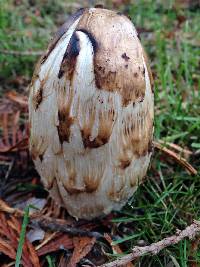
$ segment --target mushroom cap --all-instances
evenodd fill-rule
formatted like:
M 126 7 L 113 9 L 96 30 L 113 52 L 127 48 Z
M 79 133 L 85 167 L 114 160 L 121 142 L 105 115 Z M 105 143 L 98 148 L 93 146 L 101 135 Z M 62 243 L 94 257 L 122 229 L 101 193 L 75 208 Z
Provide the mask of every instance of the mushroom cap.
M 125 16 L 109 10 L 100 8 L 80 9 L 59 29 L 44 55 L 40 59 L 36 67 L 30 86 L 29 109 L 29 117 L 31 129 L 30 142 L 30 151 L 36 167 L 44 185 L 58 204 L 66 208 L 71 215 L 78 218 L 90 219 L 107 214 L 112 210 L 119 210 L 133 194 L 145 176 L 150 161 L 152 144 L 154 108 L 154 100 L 152 88 L 152 78 L 146 55 L 141 44 L 134 26 L 130 20 Z

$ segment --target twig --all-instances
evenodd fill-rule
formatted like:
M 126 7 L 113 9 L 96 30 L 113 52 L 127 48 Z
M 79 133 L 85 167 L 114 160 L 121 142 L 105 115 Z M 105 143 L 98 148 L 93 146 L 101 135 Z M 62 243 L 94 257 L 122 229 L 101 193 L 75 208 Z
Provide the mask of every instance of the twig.
M 96 232 L 92 232 L 85 230 L 79 229 L 71 226 L 67 224 L 66 223 L 64 220 L 52 218 L 44 216 L 40 216 L 39 218 L 32 219 L 31 221 L 32 225 L 41 227 L 42 228 L 48 230 L 55 231 L 64 232 L 70 235 L 75 236 L 82 236 L 93 237 L 98 238 L 103 237 L 100 233 Z
M 158 140 L 159 143 L 165 145 L 166 145 L 181 153 L 185 154 L 189 156 L 193 154 L 193 152 L 187 149 L 185 149 L 176 144 L 172 143 L 162 140 Z
M 1 199 L 0 200 L 0 211 L 5 212 L 9 214 L 12 214 L 17 217 L 22 217 L 24 216 L 24 212 L 18 209 L 13 208 L 9 206 Z
M 163 146 L 163 145 L 158 142 L 154 141 L 153 143 L 154 147 L 160 150 L 172 158 L 186 169 L 188 170 L 191 175 L 195 175 L 197 174 L 197 170 L 190 164 L 186 161 L 186 159 L 178 155 L 173 151 Z
M 29 219 L 30 217 L 30 223 L 35 226 L 39 226 L 39 227 L 47 230 L 54 231 L 58 232 L 58 231 L 67 233 L 68 234 L 74 236 L 85 236 L 99 238 L 103 237 L 104 236 L 97 232 L 93 232 L 86 230 L 85 230 L 78 228 L 73 227 L 66 223 L 66 221 L 61 219 L 57 219 L 46 216 L 39 214 L 39 216 L 36 212 L 36 214 L 30 214 Z M 24 216 L 24 212 L 18 209 L 12 208 L 7 205 L 4 201 L 0 199 L 0 211 L 6 212 L 7 213 L 12 214 L 18 217 L 22 217 Z
M 9 55 L 22 56 L 40 56 L 45 52 L 41 51 L 18 51 L 8 50 L 0 49 L 0 53 Z
M 42 242 L 41 244 L 40 242 L 40 244 L 36 246 L 36 250 L 38 250 L 45 245 L 54 238 L 57 234 L 57 232 L 55 232 L 45 238 Z
M 137 246 L 133 248 L 132 253 L 123 256 L 119 259 L 109 263 L 101 265 L 100 267 L 118 267 L 126 264 L 137 258 L 145 255 L 148 254 L 156 255 L 157 254 L 163 249 L 169 246 L 174 245 L 178 243 L 185 238 L 193 239 L 193 238 L 197 237 L 200 233 L 200 221 L 194 221 L 191 225 L 187 227 L 183 230 L 182 231 L 178 231 L 177 234 L 173 235 L 155 243 L 150 244 L 152 245 L 141 247 Z

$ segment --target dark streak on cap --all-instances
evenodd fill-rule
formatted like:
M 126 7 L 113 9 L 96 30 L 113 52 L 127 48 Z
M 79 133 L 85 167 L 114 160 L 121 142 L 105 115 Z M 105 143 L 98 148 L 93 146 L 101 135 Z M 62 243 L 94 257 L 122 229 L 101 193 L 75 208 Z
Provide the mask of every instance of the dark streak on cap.
M 108 142 L 109 138 L 109 136 L 100 136 L 98 135 L 95 139 L 91 141 L 88 135 L 83 132 L 85 131 L 81 130 L 82 139 L 85 150 L 87 148 L 93 149 L 94 148 L 102 147 L 101 146 L 106 144 Z
M 71 80 L 72 80 L 73 74 L 75 70 L 77 57 L 79 55 L 80 49 L 80 42 L 76 32 L 74 32 L 71 37 L 65 53 L 63 57 L 58 76 L 59 80 L 63 75 L 65 72 L 66 74 L 68 79 Z
M 44 63 L 52 51 L 53 50 L 60 39 L 68 30 L 71 25 L 83 14 L 86 9 L 84 8 L 80 8 L 76 13 L 69 17 L 69 19 L 59 28 L 54 37 L 51 43 L 48 48 L 48 50 L 42 58 L 41 63 L 42 64 Z
M 98 44 L 95 38 L 94 37 L 88 30 L 81 28 L 82 29 L 77 29 L 77 30 L 82 32 L 86 34 L 90 41 L 93 47 L 94 53 L 96 53 L 98 48 Z
M 121 159 L 120 162 L 120 166 L 119 167 L 124 170 L 125 169 L 130 166 L 131 162 L 131 160 L 129 159 Z
M 43 88 L 41 85 L 39 89 L 33 96 L 33 101 L 35 109 L 36 110 L 37 110 L 43 99 Z
M 59 125 L 57 127 L 58 134 L 61 145 L 64 141 L 69 142 L 70 132 L 70 128 L 73 123 L 73 118 L 71 117 L 70 116 L 68 111 L 59 110 L 58 113 Z
M 42 163 L 44 157 L 44 153 L 40 153 L 42 154 L 39 154 L 39 158 Z

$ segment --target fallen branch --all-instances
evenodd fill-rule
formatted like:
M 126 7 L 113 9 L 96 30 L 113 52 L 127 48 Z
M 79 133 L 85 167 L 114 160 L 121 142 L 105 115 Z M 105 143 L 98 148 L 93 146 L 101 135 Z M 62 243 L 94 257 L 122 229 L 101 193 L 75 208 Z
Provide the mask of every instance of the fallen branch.
M 148 246 L 140 247 L 138 246 L 134 247 L 131 253 L 121 257 L 121 258 L 109 263 L 104 264 L 99 267 L 117 267 L 128 264 L 130 262 L 135 259 L 145 255 L 148 254 L 156 255 L 157 254 L 163 249 L 169 246 L 174 245 L 178 243 L 185 238 L 193 239 L 199 235 L 200 233 L 200 221 L 194 221 L 192 224 L 181 231 L 176 231 L 178 232 L 174 235 L 152 244 Z
M 158 143 L 160 142 L 153 141 L 153 143 L 154 147 L 160 150 L 164 153 L 171 157 L 172 158 L 178 163 L 183 166 L 186 170 L 188 170 L 191 175 L 195 175 L 197 174 L 197 170 L 190 164 L 188 163 L 186 159 L 177 154 L 173 151 L 167 148 L 162 144 Z
M 72 236 L 83 236 L 99 238 L 104 237 L 100 233 L 91 231 L 85 230 L 71 226 L 72 225 L 67 224 L 65 220 L 53 218 L 43 215 L 35 213 L 29 215 L 30 221 L 31 224 L 37 227 L 47 230 L 66 233 Z M 9 207 L 4 201 L 0 199 L 0 211 L 5 212 L 9 214 L 11 214 L 17 217 L 22 217 L 24 216 L 24 212 L 18 209 Z
M 41 51 L 18 51 L 8 50 L 0 49 L 0 53 L 8 55 L 21 56 L 40 56 L 45 52 Z
M 33 218 L 33 216 L 32 215 L 31 224 L 37 227 L 38 226 L 43 229 L 47 230 L 63 232 L 73 236 L 82 236 L 93 237 L 98 238 L 103 237 L 100 233 L 96 232 L 91 232 L 87 230 L 83 230 L 79 228 L 76 228 L 67 224 L 66 224 L 65 220 L 52 218 L 44 216 L 39 216 L 39 218 Z

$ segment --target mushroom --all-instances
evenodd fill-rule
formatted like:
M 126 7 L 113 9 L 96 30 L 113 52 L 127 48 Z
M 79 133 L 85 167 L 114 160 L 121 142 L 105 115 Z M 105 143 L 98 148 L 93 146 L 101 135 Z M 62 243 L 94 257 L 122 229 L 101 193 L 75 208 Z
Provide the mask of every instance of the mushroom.
M 44 185 L 59 206 L 65 207 L 70 214 L 77 218 L 91 219 L 121 209 L 136 190 L 146 174 L 150 162 L 153 132 L 154 102 L 152 87 L 152 77 L 145 52 L 140 42 L 135 28 L 130 19 L 119 13 L 101 8 L 81 9 L 76 13 L 59 29 L 44 55 L 40 59 L 36 67 L 30 86 L 29 108 L 30 132 L 30 153 Z

